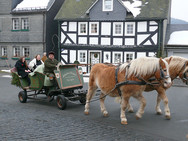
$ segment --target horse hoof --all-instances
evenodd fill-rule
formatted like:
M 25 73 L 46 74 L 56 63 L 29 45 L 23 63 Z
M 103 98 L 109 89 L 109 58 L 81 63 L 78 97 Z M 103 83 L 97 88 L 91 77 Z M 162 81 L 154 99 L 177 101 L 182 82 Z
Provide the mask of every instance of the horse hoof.
M 126 125 L 128 124 L 127 121 L 121 121 L 121 124 Z
M 108 112 L 104 112 L 103 115 L 104 117 L 108 117 Z
M 168 121 L 169 119 L 170 121 L 171 117 L 170 115 L 166 115 L 165 117 Z
M 127 111 L 130 113 L 134 113 L 134 111 L 132 110 Z
M 162 112 L 158 112 L 155 114 L 159 115 L 162 115 Z
M 135 118 L 136 116 L 136 120 L 139 120 L 141 118 L 136 115 Z
M 88 111 L 84 111 L 85 116 L 86 115 L 89 115 L 89 112 Z

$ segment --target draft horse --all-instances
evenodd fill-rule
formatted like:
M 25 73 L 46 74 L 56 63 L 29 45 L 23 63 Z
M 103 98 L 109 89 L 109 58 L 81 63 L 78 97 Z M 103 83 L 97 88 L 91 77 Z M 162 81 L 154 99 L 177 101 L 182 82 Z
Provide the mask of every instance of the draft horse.
M 179 77 L 182 81 L 188 85 L 188 59 L 182 57 L 176 56 L 173 56 L 164 58 L 169 64 L 169 73 L 172 81 L 179 76 Z M 170 109 L 168 103 L 168 99 L 166 95 L 166 90 L 171 87 L 165 87 L 161 85 L 157 86 L 155 86 L 147 85 L 145 91 L 147 92 L 151 91 L 156 90 L 158 94 L 157 99 L 156 108 L 156 113 L 159 115 L 163 114 L 162 113 L 162 109 L 161 111 L 160 104 L 161 100 L 163 100 L 164 104 L 164 110 L 166 119 L 170 119 L 171 118 Z M 133 109 L 131 105 L 129 103 L 128 106 L 128 110 L 129 112 L 133 112 Z
M 91 98 L 93 97 L 98 87 L 101 91 L 100 98 L 100 104 L 102 115 L 107 117 L 108 113 L 105 107 L 104 102 L 106 95 L 108 95 L 114 97 L 118 97 L 121 95 L 121 112 L 120 116 L 122 125 L 123 124 L 127 124 L 127 120 L 125 115 L 125 111 L 130 97 L 132 96 L 137 99 L 140 103 L 140 105 L 139 109 L 136 114 L 136 118 L 138 119 L 142 117 L 146 103 L 146 101 L 142 94 L 142 93 L 145 89 L 147 81 L 152 77 L 154 76 L 162 83 L 164 87 L 169 87 L 167 86 L 171 85 L 171 80 L 169 76 L 168 63 L 164 60 L 160 58 L 142 57 L 144 58 L 139 58 L 131 61 L 128 65 L 128 62 L 123 64 L 118 68 L 114 66 L 110 66 L 103 64 L 100 63 L 93 66 L 90 73 L 88 91 L 86 101 L 85 109 L 84 113 L 89 115 L 89 106 Z M 121 85 L 120 87 L 116 88 L 116 80 L 118 83 L 129 82 L 125 84 L 127 85 Z M 134 84 L 132 82 L 138 82 L 139 84 L 142 82 L 146 82 L 141 85 Z M 122 93 L 120 94 L 118 92 L 118 91 Z M 117 74 L 117 76 L 114 75 Z M 131 83 L 129 84 L 130 81 Z

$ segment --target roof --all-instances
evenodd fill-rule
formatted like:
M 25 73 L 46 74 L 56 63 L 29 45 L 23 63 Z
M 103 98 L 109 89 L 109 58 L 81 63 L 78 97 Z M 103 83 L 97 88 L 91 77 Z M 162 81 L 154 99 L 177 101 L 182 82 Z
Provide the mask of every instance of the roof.
M 169 14 L 170 0 L 118 0 L 127 10 L 128 11 L 129 11 L 133 14 L 127 14 L 126 20 L 137 19 L 167 19 Z M 55 18 L 57 20 L 66 20 L 85 19 L 89 19 L 88 10 L 90 10 L 95 4 L 98 0 L 65 0 L 62 6 L 57 14 Z M 137 5 L 137 7 L 134 7 L 137 1 L 137 3 L 140 2 L 141 4 L 142 5 Z M 136 16 L 134 14 L 135 10 L 139 10 Z
M 33 12 L 44 11 L 48 11 L 51 7 L 55 1 L 56 0 L 24 0 L 18 4 L 12 11 L 13 13 L 26 12 Z
M 188 35 L 188 24 L 169 24 L 167 27 L 167 29 L 165 43 L 168 46 L 175 46 L 186 45 L 187 47 L 188 43 L 187 37 Z

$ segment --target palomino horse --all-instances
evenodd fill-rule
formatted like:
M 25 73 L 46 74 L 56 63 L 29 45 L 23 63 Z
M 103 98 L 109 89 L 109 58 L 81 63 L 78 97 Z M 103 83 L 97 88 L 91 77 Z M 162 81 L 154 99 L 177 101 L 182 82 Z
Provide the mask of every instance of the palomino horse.
M 127 120 L 125 114 L 126 107 L 130 97 L 132 96 L 136 98 L 140 103 L 140 107 L 137 113 L 136 114 L 137 119 L 141 118 L 144 112 L 144 108 L 146 104 L 146 101 L 142 94 L 143 91 L 145 90 L 146 84 L 141 85 L 137 84 L 132 84 L 132 82 L 147 82 L 151 77 L 155 76 L 159 81 L 163 81 L 164 87 L 169 87 L 167 86 L 171 85 L 171 80 L 169 76 L 168 63 L 164 60 L 160 58 L 142 57 L 144 58 L 139 58 L 131 61 L 130 64 L 126 63 L 122 64 L 117 70 L 115 66 L 108 66 L 104 64 L 95 64 L 92 68 L 90 73 L 89 82 L 89 86 L 86 101 L 85 109 L 84 113 L 89 115 L 89 104 L 92 97 L 95 93 L 98 87 L 99 88 L 101 89 L 100 102 L 101 111 L 105 117 L 106 115 L 107 117 L 108 113 L 104 104 L 105 96 L 108 95 L 113 97 L 117 97 L 120 96 L 118 92 L 118 88 L 114 88 L 116 85 L 116 81 L 121 82 L 130 82 L 130 84 L 126 85 L 122 85 L 119 87 L 119 91 L 121 92 L 121 114 L 120 116 L 122 125 L 123 124 L 127 124 Z M 114 75 L 117 74 L 117 76 Z
M 169 61 L 169 71 L 170 75 L 172 82 L 178 75 L 180 79 L 181 78 L 184 83 L 188 84 L 188 59 L 182 57 L 177 56 L 173 56 L 165 58 L 164 58 L 168 63 Z M 159 86 L 155 86 L 147 85 L 145 91 L 147 92 L 155 90 L 158 92 L 156 108 L 156 113 L 159 115 L 163 114 L 162 113 L 160 106 L 160 102 L 162 99 L 164 103 L 164 107 L 165 115 L 166 119 L 170 119 L 171 118 L 170 111 L 168 104 L 168 99 L 165 92 L 169 88 L 166 88 L 160 85 Z M 128 106 L 128 110 L 129 112 L 133 112 L 133 109 L 131 105 L 129 103 Z

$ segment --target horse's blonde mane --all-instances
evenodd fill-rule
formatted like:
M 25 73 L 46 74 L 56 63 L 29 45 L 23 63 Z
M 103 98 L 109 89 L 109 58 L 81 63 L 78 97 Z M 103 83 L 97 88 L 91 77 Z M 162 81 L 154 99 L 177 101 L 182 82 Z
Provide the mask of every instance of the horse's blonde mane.
M 124 69 L 128 70 L 127 75 L 128 73 L 128 77 L 132 75 L 139 76 L 144 76 L 149 75 L 153 73 L 158 69 L 159 69 L 159 58 L 149 57 L 140 57 L 142 58 L 138 58 L 131 61 L 130 64 L 129 69 L 125 69 L 128 67 L 128 63 L 125 63 L 120 66 L 120 71 L 123 71 Z
M 169 57 L 167 57 L 164 59 L 168 61 L 169 59 L 170 61 L 170 58 L 172 59 L 171 60 L 169 64 L 169 67 L 170 69 L 180 71 L 184 65 L 187 60 L 188 62 L 188 59 L 178 56 L 173 56 Z

